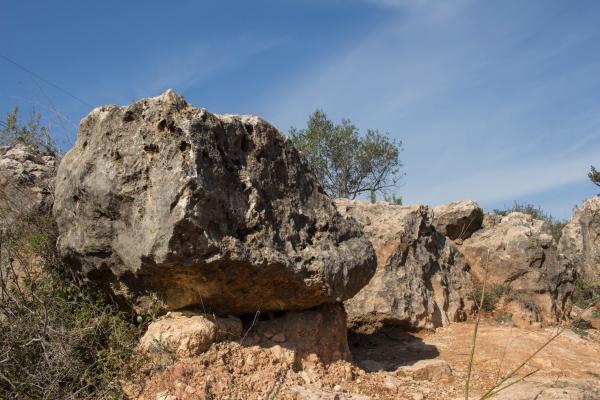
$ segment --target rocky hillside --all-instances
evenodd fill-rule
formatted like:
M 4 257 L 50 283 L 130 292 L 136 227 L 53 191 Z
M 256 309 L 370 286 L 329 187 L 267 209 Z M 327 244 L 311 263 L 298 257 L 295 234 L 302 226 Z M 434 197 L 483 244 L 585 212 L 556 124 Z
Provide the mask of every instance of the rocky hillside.
M 487 332 L 495 338 L 486 349 L 486 357 L 502 364 L 498 342 L 513 339 L 513 329 L 543 330 L 570 323 L 576 277 L 592 281 L 599 277 L 600 202 L 592 198 L 576 211 L 557 245 L 546 223 L 519 212 L 502 216 L 486 213 L 473 201 L 457 201 L 438 207 L 328 199 L 298 150 L 271 124 L 254 116 L 219 115 L 194 107 L 170 90 L 162 95 L 122 107 L 112 105 L 96 108 L 82 122 L 76 144 L 60 161 L 22 146 L 0 149 L 0 169 L 2 224 L 12 224 L 18 213 L 52 209 L 59 235 L 57 245 L 61 258 L 80 285 L 143 322 L 136 353 L 144 355 L 143 381 L 127 377 L 120 383 L 128 398 L 160 400 L 193 399 L 374 399 L 381 398 L 446 399 L 460 396 L 473 317 L 483 295 Z M 578 369 L 577 382 L 568 379 L 564 385 L 576 399 L 593 392 L 600 376 L 585 372 L 599 367 L 600 345 L 577 340 L 563 344 L 589 356 L 576 368 L 576 360 L 563 365 Z M 548 380 L 560 363 L 558 352 L 550 362 L 539 361 L 544 376 L 538 393 L 554 392 L 557 384 Z M 474 387 L 481 392 L 492 383 L 486 363 Z M 520 348 L 521 356 L 535 349 Z M 519 364 L 514 357 L 508 357 L 509 364 Z M 598 323 L 590 313 L 591 327 Z

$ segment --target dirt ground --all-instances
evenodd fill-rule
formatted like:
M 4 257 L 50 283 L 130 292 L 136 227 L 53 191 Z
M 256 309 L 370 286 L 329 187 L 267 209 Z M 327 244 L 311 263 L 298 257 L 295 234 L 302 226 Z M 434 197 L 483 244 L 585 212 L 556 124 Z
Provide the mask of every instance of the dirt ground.
M 270 348 L 244 347 L 232 342 L 213 345 L 209 351 L 197 357 L 178 361 L 161 371 L 155 371 L 145 382 L 144 387 L 131 387 L 130 398 L 155 400 L 278 399 L 299 399 L 364 400 L 374 399 L 445 400 L 462 398 L 473 332 L 474 323 L 459 323 L 431 332 L 410 333 L 390 327 L 373 334 L 350 333 L 348 339 L 354 362 L 339 361 L 324 367 L 315 359 L 303 359 L 301 369 L 289 354 L 289 350 L 276 346 Z M 490 321 L 481 322 L 473 372 L 471 398 L 477 398 L 501 376 L 517 366 L 556 332 L 556 328 L 527 330 Z M 580 382 L 600 389 L 600 332 L 594 329 L 579 331 L 583 336 L 568 329 L 530 361 L 522 372 L 541 369 L 528 380 L 539 379 L 555 382 Z M 417 376 L 400 372 L 399 367 L 420 365 L 424 360 L 444 360 L 452 370 L 436 370 L 443 362 L 434 365 L 433 373 Z M 585 396 L 590 399 L 600 398 L 593 393 Z

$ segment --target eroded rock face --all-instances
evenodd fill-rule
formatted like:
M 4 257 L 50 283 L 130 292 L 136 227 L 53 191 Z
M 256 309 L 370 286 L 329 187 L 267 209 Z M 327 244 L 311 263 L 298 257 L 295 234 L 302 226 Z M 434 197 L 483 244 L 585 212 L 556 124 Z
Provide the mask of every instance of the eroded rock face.
M 573 264 L 577 272 L 581 278 L 589 282 L 600 284 L 600 197 L 594 197 L 589 199 L 579 208 L 575 210 L 571 220 L 563 229 L 558 248 L 560 252 L 566 256 Z
M 17 215 L 25 214 L 31 211 L 38 211 L 45 212 L 51 209 L 53 201 L 54 184 L 58 160 L 56 156 L 42 154 L 31 147 L 21 144 L 9 147 L 0 147 L 0 229 L 11 223 Z
M 541 315 L 546 322 L 559 321 L 569 316 L 574 278 L 573 266 L 559 255 L 548 225 L 543 221 L 533 219 L 530 215 L 515 212 L 509 214 L 496 223 L 476 232 L 458 247 L 471 267 L 472 276 L 480 283 L 486 280 L 489 287 L 496 285 L 510 289 L 511 297 L 519 301 L 524 308 Z
M 403 325 L 414 328 L 433 328 L 446 325 L 451 322 L 465 320 L 467 312 L 465 301 L 471 289 L 470 279 L 466 262 L 453 243 L 442 234 L 436 231 L 432 224 L 433 211 L 427 206 L 404 206 L 384 204 L 370 204 L 363 202 L 338 199 L 335 203 L 342 214 L 352 217 L 362 224 L 366 237 L 372 242 L 377 254 L 377 271 L 369 283 L 353 298 L 345 302 L 350 323 L 356 326 L 377 326 L 385 323 Z
M 171 90 L 164 94 L 123 107 L 111 105 L 97 108 L 82 120 L 77 142 L 61 162 L 56 183 L 54 212 L 59 228 L 59 249 L 69 263 L 79 269 L 89 284 L 100 287 L 129 304 L 142 304 L 152 292 L 158 294 L 168 310 L 202 304 L 207 311 L 233 315 L 269 310 L 305 309 L 325 303 L 338 303 L 351 297 L 368 282 L 375 269 L 374 251 L 356 222 L 341 217 L 308 168 L 306 162 L 286 138 L 264 120 L 252 116 L 216 115 L 192 106 Z
M 281 347 L 280 353 L 291 364 L 298 366 L 308 359 L 314 359 L 326 364 L 341 360 L 351 361 L 352 357 L 348 345 L 347 337 L 346 316 L 343 305 L 339 304 L 327 304 L 308 310 L 287 312 L 283 315 L 255 321 L 248 330 L 248 336 L 240 343 L 246 346 L 258 345 L 264 348 Z
M 481 228 L 484 217 L 483 211 L 479 205 L 473 201 L 469 200 L 457 201 L 435 207 L 433 208 L 434 216 L 433 223 L 436 229 L 441 233 L 453 240 L 463 240 L 469 238 L 473 233 Z

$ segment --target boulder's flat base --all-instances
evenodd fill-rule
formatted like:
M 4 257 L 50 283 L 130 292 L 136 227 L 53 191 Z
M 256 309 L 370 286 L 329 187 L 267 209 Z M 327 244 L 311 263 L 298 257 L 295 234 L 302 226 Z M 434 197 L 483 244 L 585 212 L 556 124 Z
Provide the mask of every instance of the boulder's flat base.
M 278 346 L 267 348 L 243 346 L 233 342 L 216 343 L 205 353 L 197 357 L 180 360 L 162 371 L 148 376 L 143 389 L 132 390 L 132 399 L 205 399 L 208 391 L 217 399 L 336 399 L 340 400 L 395 399 L 423 399 L 442 400 L 462 398 L 473 329 L 473 323 L 460 323 L 441 328 L 434 332 L 407 333 L 397 329 L 389 328 L 371 335 L 349 335 L 349 344 L 354 358 L 354 362 L 338 361 L 324 366 L 314 359 L 308 358 L 299 367 L 288 364 L 280 354 L 283 350 Z M 534 398 L 542 392 L 541 399 L 600 399 L 600 336 L 598 330 L 588 330 L 586 338 L 567 330 L 530 362 L 525 372 L 538 368 L 542 370 L 513 390 L 526 396 L 529 390 Z M 480 328 L 472 384 L 471 398 L 475 399 L 499 377 L 518 365 L 555 332 L 552 328 L 528 330 L 484 320 Z

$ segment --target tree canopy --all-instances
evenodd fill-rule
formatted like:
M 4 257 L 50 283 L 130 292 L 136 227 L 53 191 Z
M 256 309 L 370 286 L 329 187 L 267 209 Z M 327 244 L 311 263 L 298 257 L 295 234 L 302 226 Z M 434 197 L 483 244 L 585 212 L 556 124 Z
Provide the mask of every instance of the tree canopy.
M 591 166 L 590 171 L 588 174 L 589 179 L 597 186 L 600 187 L 600 171 L 597 171 L 595 167 L 593 166 Z
M 400 171 L 402 164 L 399 158 L 401 147 L 401 142 L 391 139 L 388 134 L 383 134 L 376 130 L 370 129 L 362 136 L 359 131 L 348 119 L 343 119 L 340 124 L 334 124 L 322 110 L 316 110 L 309 118 L 306 128 L 299 130 L 295 128 L 290 128 L 290 137 L 295 146 L 303 152 L 312 170 L 320 181 L 325 191 L 332 197 L 341 197 L 353 199 L 363 193 L 385 192 L 397 185 L 403 175 Z

